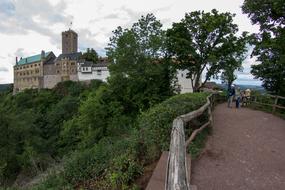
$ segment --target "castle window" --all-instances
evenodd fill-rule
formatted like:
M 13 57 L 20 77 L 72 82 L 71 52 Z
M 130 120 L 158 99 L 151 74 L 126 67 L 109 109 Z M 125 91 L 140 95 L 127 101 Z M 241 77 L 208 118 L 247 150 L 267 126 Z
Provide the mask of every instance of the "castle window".
M 57 69 L 57 73 L 60 73 L 59 69 L 58 71 Z
M 97 75 L 101 75 L 102 73 L 102 71 L 101 70 L 97 70 Z

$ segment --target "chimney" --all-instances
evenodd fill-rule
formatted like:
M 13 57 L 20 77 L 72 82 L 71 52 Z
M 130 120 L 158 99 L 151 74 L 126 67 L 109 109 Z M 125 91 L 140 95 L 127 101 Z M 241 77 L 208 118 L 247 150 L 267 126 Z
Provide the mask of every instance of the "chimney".
M 18 65 L 18 57 L 16 57 L 16 65 Z
M 27 63 L 27 58 L 25 58 L 25 63 Z
M 45 51 L 43 49 L 41 52 L 41 58 L 42 60 L 45 59 Z

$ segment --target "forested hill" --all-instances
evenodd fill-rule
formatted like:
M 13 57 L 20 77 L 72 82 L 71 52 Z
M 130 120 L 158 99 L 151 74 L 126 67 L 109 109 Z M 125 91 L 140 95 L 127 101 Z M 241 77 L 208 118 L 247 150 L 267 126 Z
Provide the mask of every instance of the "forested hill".
M 169 145 L 172 121 L 177 116 L 199 108 L 205 103 L 207 94 L 199 93 L 179 95 L 166 99 L 172 95 L 162 96 L 154 93 L 140 97 L 135 94 L 131 94 L 129 90 L 120 88 L 111 85 L 95 80 L 88 85 L 78 82 L 67 81 L 59 84 L 52 90 L 27 90 L 16 95 L 6 94 L 0 95 L 0 149 L 1 155 L 0 160 L 1 168 L 0 173 L 1 187 L 13 186 L 17 189 L 31 189 L 35 190 L 58 189 L 78 189 L 79 187 L 89 189 L 139 189 L 140 183 L 134 183 L 143 174 L 144 168 L 158 159 L 163 150 L 167 150 Z M 138 103 L 154 97 L 156 101 L 151 108 L 146 105 L 137 107 Z

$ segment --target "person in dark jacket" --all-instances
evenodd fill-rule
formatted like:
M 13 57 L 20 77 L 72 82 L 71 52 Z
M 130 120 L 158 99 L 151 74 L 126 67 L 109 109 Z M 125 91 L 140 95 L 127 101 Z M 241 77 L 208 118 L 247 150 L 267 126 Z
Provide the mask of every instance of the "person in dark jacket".
M 228 90 L 228 107 L 231 108 L 232 106 L 233 99 L 235 95 L 235 87 L 236 86 L 232 85 L 231 86 Z

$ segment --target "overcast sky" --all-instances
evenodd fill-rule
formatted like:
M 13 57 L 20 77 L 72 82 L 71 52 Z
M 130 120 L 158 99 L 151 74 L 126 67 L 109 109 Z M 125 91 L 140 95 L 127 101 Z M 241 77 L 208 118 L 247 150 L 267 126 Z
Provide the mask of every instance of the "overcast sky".
M 237 14 L 233 21 L 239 26 L 240 32 L 245 31 L 254 32 L 258 32 L 258 27 L 252 25 L 246 15 L 243 15 L 240 8 L 244 0 L 146 0 L 0 0 L 0 84 L 13 82 L 13 66 L 15 63 L 15 56 L 22 57 L 38 54 L 43 50 L 48 51 L 52 51 L 58 56 L 61 52 L 61 32 L 68 29 L 71 21 L 73 29 L 79 34 L 79 50 L 84 52 L 87 47 L 94 48 L 103 57 L 105 53 L 105 48 L 113 31 L 117 26 L 128 27 L 138 20 L 140 16 L 149 13 L 154 13 L 158 19 L 162 22 L 165 28 L 171 27 L 172 23 L 180 21 L 184 16 L 186 12 L 201 10 L 209 11 L 214 8 L 222 12 L 229 12 Z M 256 62 L 252 59 L 248 58 L 244 64 L 244 73 L 238 73 L 238 78 L 237 83 L 242 84 L 260 84 L 260 82 L 252 79 L 253 77 L 249 74 L 250 70 L 250 65 Z

